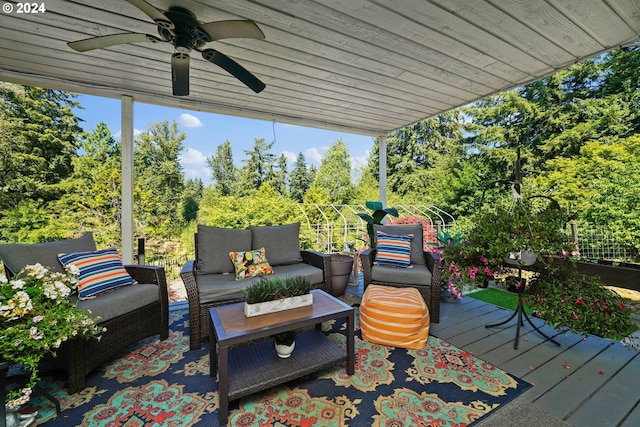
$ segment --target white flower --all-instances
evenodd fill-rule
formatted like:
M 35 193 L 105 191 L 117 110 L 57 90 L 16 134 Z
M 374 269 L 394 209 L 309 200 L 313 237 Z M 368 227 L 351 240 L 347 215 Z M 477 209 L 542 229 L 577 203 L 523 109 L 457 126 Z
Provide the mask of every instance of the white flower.
M 6 275 L 2 274 L 0 274 L 0 283 L 8 283 L 8 281 Z
M 17 279 L 13 281 L 12 282 L 12 288 L 15 289 L 23 289 L 24 287 L 25 282 L 21 279 Z

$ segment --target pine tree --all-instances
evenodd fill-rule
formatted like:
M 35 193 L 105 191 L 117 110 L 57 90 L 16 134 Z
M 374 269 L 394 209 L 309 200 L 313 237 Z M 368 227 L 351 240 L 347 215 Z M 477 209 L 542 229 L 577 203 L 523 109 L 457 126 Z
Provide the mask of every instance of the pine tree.
M 300 203 L 304 201 L 304 196 L 311 184 L 312 180 L 306 164 L 304 155 L 301 151 L 298 155 L 294 168 L 290 175 L 290 185 L 289 189 L 290 197 Z
M 207 159 L 207 163 L 212 172 L 212 177 L 215 183 L 214 186 L 215 190 L 221 195 L 226 196 L 235 194 L 237 184 L 238 170 L 234 165 L 231 144 L 227 139 L 225 142 L 217 147 L 215 154 L 208 157 Z
M 354 195 L 355 190 L 351 180 L 351 164 L 347 145 L 342 139 L 338 139 L 335 143 L 331 145 L 323 157 L 319 168 L 314 179 L 313 186 L 322 188 L 328 191 L 331 202 L 335 204 L 349 204 Z

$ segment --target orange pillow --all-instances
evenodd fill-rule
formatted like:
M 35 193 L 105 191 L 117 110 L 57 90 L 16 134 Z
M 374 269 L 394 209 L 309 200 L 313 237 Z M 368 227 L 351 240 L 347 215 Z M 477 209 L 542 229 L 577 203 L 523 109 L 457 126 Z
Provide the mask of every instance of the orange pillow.
M 241 280 L 245 278 L 267 275 L 273 274 L 273 270 L 267 260 L 264 246 L 261 249 L 255 250 L 236 252 L 229 252 L 229 256 L 234 266 L 236 275 L 236 280 Z

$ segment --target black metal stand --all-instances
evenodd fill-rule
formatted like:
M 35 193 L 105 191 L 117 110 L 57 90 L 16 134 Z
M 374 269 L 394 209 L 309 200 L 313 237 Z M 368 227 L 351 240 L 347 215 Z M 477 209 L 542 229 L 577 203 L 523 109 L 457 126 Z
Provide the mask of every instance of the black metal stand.
M 524 309 L 523 295 L 524 289 L 524 284 L 518 291 L 518 304 L 516 309 L 510 317 L 503 321 L 498 323 L 485 325 L 486 328 L 491 328 L 501 326 L 508 323 L 517 316 L 516 334 L 514 342 L 514 349 L 518 349 L 521 326 L 524 326 L 524 319 L 526 319 L 536 332 L 551 342 L 560 347 L 560 344 L 540 330 L 532 321 L 526 313 Z M 522 282 L 522 270 L 520 266 L 519 271 L 519 282 Z

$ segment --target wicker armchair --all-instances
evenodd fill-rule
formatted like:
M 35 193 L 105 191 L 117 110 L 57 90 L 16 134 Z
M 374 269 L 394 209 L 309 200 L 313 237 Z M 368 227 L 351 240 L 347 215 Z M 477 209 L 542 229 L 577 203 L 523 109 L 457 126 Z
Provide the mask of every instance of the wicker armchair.
M 429 308 L 431 322 L 439 323 L 440 303 L 440 290 L 442 271 L 440 264 L 431 253 L 422 250 L 422 234 L 421 227 L 419 224 L 416 229 L 409 226 L 387 226 L 378 228 L 382 231 L 394 234 L 406 234 L 410 232 L 417 235 L 417 245 L 412 247 L 412 258 L 414 257 L 413 252 L 418 252 L 412 262 L 413 268 L 408 269 L 375 265 L 376 249 L 367 249 L 360 254 L 364 279 L 364 285 L 365 291 L 369 284 L 374 284 L 398 287 L 414 287 L 419 291 Z
M 65 342 L 58 351 L 56 357 L 46 358 L 43 362 L 43 369 L 61 369 L 68 373 L 68 392 L 74 393 L 84 388 L 86 375 L 116 355 L 124 349 L 142 339 L 159 334 L 161 341 L 169 337 L 169 310 L 167 284 L 163 267 L 134 265 L 125 265 L 126 269 L 133 279 L 146 286 L 156 285 L 158 294 L 157 299 L 132 311 L 98 323 L 107 329 L 100 340 L 88 340 L 76 339 Z M 77 241 L 86 246 L 79 250 L 87 250 L 86 245 L 94 246 L 92 234 L 77 239 L 33 245 L 1 245 L 2 253 L 8 260 L 12 251 L 24 250 L 27 255 L 21 259 L 32 257 L 25 265 L 40 262 L 48 266 L 52 265 L 50 254 L 55 258 L 60 242 L 70 248 Z M 12 277 L 23 267 L 9 268 L 7 260 L 3 259 L 7 278 Z M 46 256 L 44 261 L 40 256 L 49 249 L 49 244 L 52 252 Z M 91 303 L 97 304 L 102 296 L 98 295 Z M 34 252 L 30 247 L 39 246 Z M 124 292 L 136 291 L 135 288 Z

